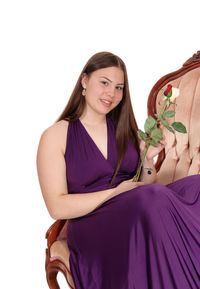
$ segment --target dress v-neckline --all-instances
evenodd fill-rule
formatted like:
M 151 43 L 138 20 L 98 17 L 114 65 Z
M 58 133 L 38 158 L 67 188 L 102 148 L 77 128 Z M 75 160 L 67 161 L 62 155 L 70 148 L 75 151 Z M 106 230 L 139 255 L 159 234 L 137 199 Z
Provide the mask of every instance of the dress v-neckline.
M 92 138 L 89 134 L 88 132 L 80 120 L 79 118 L 78 121 L 85 132 L 86 134 L 92 142 L 93 144 L 96 148 L 96 149 L 104 160 L 107 161 L 109 160 L 110 153 L 109 146 L 110 142 L 109 137 L 110 133 L 109 132 L 108 117 L 106 114 L 106 118 L 107 134 L 107 160 L 101 151 Z

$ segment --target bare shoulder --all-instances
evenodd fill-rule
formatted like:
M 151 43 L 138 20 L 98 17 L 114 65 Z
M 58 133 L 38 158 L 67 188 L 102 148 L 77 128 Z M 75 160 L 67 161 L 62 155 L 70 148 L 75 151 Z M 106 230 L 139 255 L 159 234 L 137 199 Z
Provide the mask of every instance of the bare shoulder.
M 48 142 L 52 142 L 63 154 L 64 155 L 66 147 L 67 135 L 69 121 L 65 120 L 60 120 L 47 128 L 44 130 L 41 136 L 41 140 Z

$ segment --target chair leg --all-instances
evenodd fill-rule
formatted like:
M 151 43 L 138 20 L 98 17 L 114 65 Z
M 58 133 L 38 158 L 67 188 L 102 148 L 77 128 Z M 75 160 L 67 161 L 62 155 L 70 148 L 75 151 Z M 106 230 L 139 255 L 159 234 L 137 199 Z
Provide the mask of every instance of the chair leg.
M 46 275 L 47 281 L 48 284 L 50 289 L 60 289 L 60 287 L 57 281 L 57 275 L 59 271 L 58 271 L 55 269 L 50 269 L 46 271 Z

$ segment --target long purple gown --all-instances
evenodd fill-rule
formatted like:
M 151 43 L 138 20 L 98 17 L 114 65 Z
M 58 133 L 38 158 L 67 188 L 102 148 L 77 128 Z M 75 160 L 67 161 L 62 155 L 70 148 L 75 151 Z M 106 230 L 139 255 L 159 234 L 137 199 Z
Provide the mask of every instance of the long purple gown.
M 70 268 L 76 289 L 196 289 L 200 287 L 200 174 L 186 177 L 166 185 L 156 183 L 148 184 L 127 191 L 111 198 L 94 210 L 86 215 L 68 220 L 67 235 L 67 241 L 70 252 Z M 115 124 L 110 116 L 106 115 L 108 139 L 107 147 L 108 151 L 108 159 L 105 158 L 81 122 L 77 120 L 69 123 L 67 138 L 67 146 L 65 154 L 67 171 L 68 192 L 72 194 L 94 192 L 108 189 L 108 185 L 112 178 L 117 162 L 117 151 L 115 137 Z M 115 182 L 115 186 L 124 180 L 132 178 L 138 168 L 140 161 L 139 156 L 134 146 L 129 142 L 126 152 Z

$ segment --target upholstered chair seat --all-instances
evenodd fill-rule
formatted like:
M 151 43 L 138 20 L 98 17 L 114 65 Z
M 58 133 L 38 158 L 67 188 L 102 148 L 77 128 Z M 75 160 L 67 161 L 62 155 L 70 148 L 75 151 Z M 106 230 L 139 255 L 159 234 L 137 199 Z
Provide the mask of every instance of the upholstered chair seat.
M 58 289 L 60 288 L 56 278 L 58 273 L 59 272 L 63 273 L 70 289 L 75 289 L 73 279 L 71 274 L 70 269 L 69 259 L 70 253 L 66 239 L 66 235 L 67 225 L 68 224 L 67 220 L 57 220 L 51 226 L 46 233 L 47 243 L 46 256 L 46 260 L 45 265 L 47 281 L 50 289 Z
M 59 260 L 65 264 L 67 271 L 66 270 L 67 277 L 66 279 L 71 288 L 75 288 L 72 276 L 70 272 L 69 258 L 70 254 L 70 253 L 66 240 L 56 240 L 52 245 L 50 248 L 50 262 L 52 262 L 54 260 Z

